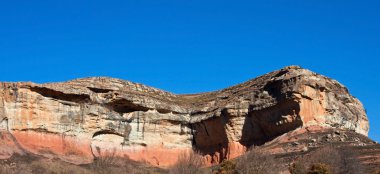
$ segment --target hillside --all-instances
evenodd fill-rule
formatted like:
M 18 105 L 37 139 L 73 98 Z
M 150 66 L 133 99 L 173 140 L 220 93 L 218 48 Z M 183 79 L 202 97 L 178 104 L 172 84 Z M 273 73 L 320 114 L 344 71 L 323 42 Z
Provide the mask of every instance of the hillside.
M 310 138 L 312 133 L 302 136 L 298 132 L 314 130 L 318 134 L 331 129 L 355 133 L 351 138 L 367 136 L 369 128 L 368 120 L 363 105 L 340 83 L 332 79 L 297 66 L 290 66 L 269 73 L 240 84 L 218 91 L 187 95 L 178 95 L 148 86 L 123 80 L 104 77 L 96 77 L 77 79 L 71 81 L 56 83 L 38 84 L 30 82 L 0 82 L 0 128 L 1 132 L 0 157 L 6 159 L 12 156 L 29 154 L 50 159 L 59 159 L 68 163 L 86 165 L 93 163 L 96 159 L 112 156 L 161 168 L 167 168 L 177 163 L 180 155 L 194 150 L 200 153 L 207 166 L 218 165 L 224 160 L 235 159 L 251 148 L 256 147 L 275 155 L 291 156 L 299 150 L 312 149 L 319 138 Z M 362 154 L 376 152 L 377 146 L 366 139 L 364 147 L 354 146 Z M 298 133 L 302 137 L 308 137 L 297 141 L 296 146 L 290 146 L 285 140 Z M 307 142 L 316 139 L 311 146 L 302 146 L 303 141 Z

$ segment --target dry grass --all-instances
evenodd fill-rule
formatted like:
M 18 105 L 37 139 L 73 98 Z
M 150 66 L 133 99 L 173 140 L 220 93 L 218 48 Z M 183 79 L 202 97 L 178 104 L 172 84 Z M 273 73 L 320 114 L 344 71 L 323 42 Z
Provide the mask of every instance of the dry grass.
M 236 167 L 239 174 L 268 174 L 277 173 L 282 170 L 281 169 L 273 155 L 269 155 L 261 151 L 253 149 L 248 152 L 247 153 L 237 160 L 237 164 Z
M 152 167 L 132 161 L 127 158 L 120 158 L 109 152 L 109 155 L 102 157 L 96 159 L 93 163 L 85 165 L 76 165 L 64 162 L 58 159 L 47 159 L 29 155 L 23 156 L 14 156 L 10 159 L 6 160 L 0 160 L 0 174 L 107 174 L 113 173 L 124 174 L 149 174 L 166 173 L 164 170 Z
M 267 174 L 278 173 L 281 171 L 285 170 L 284 167 L 279 166 L 277 161 L 276 160 L 273 155 L 269 155 L 259 150 L 255 149 L 251 149 L 250 151 L 235 160 L 227 160 L 223 161 L 220 165 L 215 168 L 213 172 L 215 174 Z
M 355 151 L 348 148 L 343 149 L 335 148 L 331 145 L 327 145 L 316 150 L 304 156 L 299 158 L 295 163 L 293 163 L 289 169 L 292 174 L 307 174 L 318 173 L 317 171 L 322 173 L 347 174 L 358 174 L 365 173 L 364 168 L 361 164 L 357 159 L 357 154 L 355 154 Z
M 169 174 L 203 174 L 210 173 L 210 171 L 205 168 L 203 168 L 204 164 L 204 160 L 202 156 L 199 153 L 191 151 L 191 152 L 184 153 L 180 154 L 178 158 L 178 162 L 173 166 L 169 169 Z
M 168 170 L 159 169 L 124 158 L 117 157 L 114 151 L 101 154 L 108 154 L 101 157 L 96 158 L 93 163 L 86 165 L 75 165 L 67 163 L 57 159 L 47 159 L 29 155 L 23 156 L 14 156 L 7 160 L 0 160 L 0 174 L 93 174 L 109 174 L 113 173 L 142 174 L 157 174 L 161 173 L 180 174 L 204 174 L 208 173 L 219 174 L 266 174 L 279 173 L 288 170 L 280 159 L 276 159 L 274 155 L 270 155 L 259 150 L 254 150 L 249 151 L 244 155 L 234 160 L 224 161 L 219 165 L 212 167 L 213 171 L 209 168 L 203 167 L 205 163 L 204 158 L 199 154 L 194 152 L 182 153 L 178 158 L 178 162 Z M 289 168 L 290 174 L 338 174 L 342 173 L 347 174 L 358 174 L 365 173 L 364 168 L 359 161 L 356 152 L 348 147 L 342 148 L 336 148 L 329 145 L 317 149 L 297 158 Z

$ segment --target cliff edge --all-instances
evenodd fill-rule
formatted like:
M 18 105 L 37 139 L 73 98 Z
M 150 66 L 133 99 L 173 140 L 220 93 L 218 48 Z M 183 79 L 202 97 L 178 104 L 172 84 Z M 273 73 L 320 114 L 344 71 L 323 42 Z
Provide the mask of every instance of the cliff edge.
M 251 146 L 260 146 L 288 132 L 309 127 L 332 128 L 354 131 L 367 136 L 369 125 L 365 110 L 359 100 L 352 96 L 342 84 L 334 80 L 297 66 L 289 66 L 226 89 L 206 93 L 187 95 L 178 95 L 140 84 L 113 78 L 99 77 L 85 78 L 59 83 L 34 84 L 30 82 L 0 83 L 0 158 L 8 158 L 14 153 L 32 153 L 50 157 L 56 157 L 76 164 L 89 163 L 100 155 L 114 154 L 138 161 L 145 161 L 153 165 L 165 167 L 175 163 L 179 153 L 191 150 L 196 150 L 202 153 L 208 164 L 216 164 L 225 159 L 234 158 L 242 154 Z

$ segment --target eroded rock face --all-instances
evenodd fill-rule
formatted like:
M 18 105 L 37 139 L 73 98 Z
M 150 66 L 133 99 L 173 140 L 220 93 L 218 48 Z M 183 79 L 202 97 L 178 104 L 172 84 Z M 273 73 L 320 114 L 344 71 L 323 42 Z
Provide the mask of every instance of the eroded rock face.
M 145 161 L 157 166 L 169 166 L 176 162 L 178 154 L 192 149 L 202 152 L 208 164 L 218 163 L 225 159 L 235 158 L 245 152 L 247 148 L 253 145 L 260 145 L 297 128 L 316 125 L 351 130 L 366 135 L 369 128 L 365 111 L 362 105 L 357 99 L 350 95 L 345 87 L 336 81 L 296 66 L 292 66 L 272 72 L 238 85 L 218 91 L 191 95 L 177 95 L 147 86 L 117 79 L 100 77 L 79 79 L 61 83 L 38 84 L 32 83 L 0 83 L 0 129 L 2 141 L 1 147 L 15 147 L 4 152 L 0 151 L 0 157 L 8 156 L 13 153 L 29 152 L 50 157 L 57 157 L 73 163 L 89 163 L 99 155 L 114 155 L 123 156 L 139 161 Z

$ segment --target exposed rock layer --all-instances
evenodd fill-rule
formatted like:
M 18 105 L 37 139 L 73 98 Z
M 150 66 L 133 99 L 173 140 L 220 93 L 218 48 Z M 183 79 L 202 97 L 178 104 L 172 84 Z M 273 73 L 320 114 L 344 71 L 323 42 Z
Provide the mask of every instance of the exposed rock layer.
M 209 164 L 218 163 L 222 160 L 237 157 L 246 151 L 247 147 L 254 145 L 261 145 L 283 134 L 301 127 L 307 127 L 313 125 L 351 130 L 366 135 L 369 129 L 366 114 L 362 105 L 357 99 L 350 95 L 345 87 L 336 81 L 296 66 L 291 66 L 267 74 L 238 85 L 218 91 L 191 95 L 177 95 L 147 86 L 117 79 L 100 77 L 79 79 L 61 83 L 38 84 L 32 83 L 0 83 L 0 126 L 3 142 L 0 146 L 14 147 L 4 152 L 0 151 L 0 157 L 5 157 L 14 153 L 29 152 L 50 157 L 56 157 L 75 163 L 88 163 L 98 156 L 112 153 L 139 161 L 146 161 L 155 166 L 167 166 L 176 163 L 178 154 L 190 150 L 197 150 L 202 153 Z

